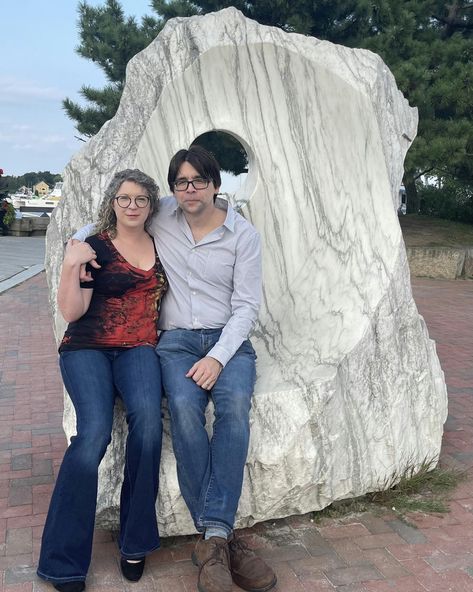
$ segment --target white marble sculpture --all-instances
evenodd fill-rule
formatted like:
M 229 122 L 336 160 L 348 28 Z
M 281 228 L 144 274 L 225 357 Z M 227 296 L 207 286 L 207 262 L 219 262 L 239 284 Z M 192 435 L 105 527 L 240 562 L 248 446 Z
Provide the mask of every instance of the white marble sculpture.
M 381 488 L 388 480 L 425 460 L 438 459 L 447 405 L 445 382 L 434 347 L 413 301 L 405 250 L 395 210 L 405 154 L 416 132 L 417 114 L 401 95 L 388 68 L 377 55 L 264 26 L 245 18 L 234 7 L 201 17 L 172 19 L 153 43 L 129 62 L 124 93 L 116 115 L 72 160 L 65 170 L 64 198 L 56 209 L 47 235 L 47 266 L 58 339 L 65 328 L 54 304 L 64 240 L 77 228 L 95 219 L 104 189 L 115 171 L 135 166 L 155 177 L 165 193 L 167 167 L 171 156 L 206 131 L 223 130 L 238 138 L 249 154 L 249 175 L 234 199 L 242 204 L 242 212 L 263 234 L 264 298 L 253 340 L 258 356 L 258 376 L 251 418 L 251 442 L 238 518 L 238 526 L 323 508 L 331 502 Z M 193 533 L 193 526 L 179 492 L 167 421 L 157 510 L 162 535 Z M 98 514 L 101 524 L 116 524 L 123 451 L 124 414 L 117 413 L 113 442 L 102 464 Z M 74 430 L 74 415 L 66 397 L 65 430 L 70 437 Z

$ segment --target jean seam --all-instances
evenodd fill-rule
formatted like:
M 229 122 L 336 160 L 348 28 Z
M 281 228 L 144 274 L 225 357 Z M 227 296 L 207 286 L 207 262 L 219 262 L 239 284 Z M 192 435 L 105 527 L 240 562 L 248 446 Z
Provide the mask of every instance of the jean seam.
M 80 575 L 76 576 L 58 577 L 50 576 L 46 574 L 38 569 L 37 570 L 37 574 L 43 579 L 47 581 L 62 583 L 65 583 L 73 581 L 85 581 L 86 577 L 87 576 Z
M 119 550 L 122 557 L 126 559 L 134 559 L 140 557 L 145 556 L 160 548 L 160 543 L 159 543 L 154 546 L 148 550 L 143 552 L 130 554 L 123 552 L 123 547 L 121 546 Z

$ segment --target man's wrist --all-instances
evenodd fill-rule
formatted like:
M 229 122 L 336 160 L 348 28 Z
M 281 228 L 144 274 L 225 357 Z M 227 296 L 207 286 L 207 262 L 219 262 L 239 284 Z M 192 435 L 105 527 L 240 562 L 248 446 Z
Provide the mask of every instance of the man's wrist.
M 207 357 L 213 359 L 211 360 L 215 360 L 218 364 L 221 371 L 223 368 L 223 364 L 216 357 L 212 355 L 208 355 Z

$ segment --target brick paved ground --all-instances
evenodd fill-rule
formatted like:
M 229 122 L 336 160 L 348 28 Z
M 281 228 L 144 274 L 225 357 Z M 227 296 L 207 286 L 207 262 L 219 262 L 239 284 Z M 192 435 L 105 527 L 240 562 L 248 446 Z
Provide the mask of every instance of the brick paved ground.
M 276 568 L 279 581 L 278 592 L 317 592 L 336 590 L 340 592 L 473 592 L 473 478 L 459 485 L 453 496 L 450 514 L 442 516 L 411 515 L 407 524 L 392 513 L 379 516 L 369 513 L 343 520 L 328 520 L 317 526 L 306 516 L 259 524 L 246 533 L 248 542 Z M 66 443 L 61 427 L 61 382 L 58 374 L 47 301 L 46 277 L 42 274 L 0 295 L 0 464 L 0 584 L 6 592 L 51 591 L 53 587 L 38 580 L 34 574 L 43 522 L 54 480 Z M 450 414 L 446 427 L 442 460 L 464 468 L 473 473 L 473 282 L 414 279 L 414 292 L 420 310 L 425 317 L 431 335 L 436 341 L 450 393 Z M 87 582 L 89 591 L 183 592 L 196 590 L 196 570 L 189 559 L 194 537 L 182 537 L 165 541 L 165 546 L 148 560 L 145 575 L 138 584 L 126 583 L 120 575 L 115 541 L 110 533 L 96 530 L 93 561 Z

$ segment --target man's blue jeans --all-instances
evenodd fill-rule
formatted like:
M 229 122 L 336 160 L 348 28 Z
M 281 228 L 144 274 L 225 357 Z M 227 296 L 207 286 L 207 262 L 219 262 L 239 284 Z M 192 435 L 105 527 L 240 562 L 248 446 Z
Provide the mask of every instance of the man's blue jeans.
M 77 435 L 72 438 L 63 460 L 53 494 L 44 530 L 38 569 L 38 576 L 57 583 L 85 579 L 90 564 L 97 498 L 98 468 L 111 438 L 115 397 L 117 392 L 124 402 L 128 427 L 123 485 L 121 490 L 119 547 L 122 555 L 130 559 L 143 556 L 160 546 L 155 507 L 157 494 L 162 433 L 161 410 L 162 387 L 159 361 L 152 346 L 141 346 L 129 349 L 87 350 L 67 351 L 60 354 L 60 366 L 65 386 L 72 400 L 77 415 Z
M 202 531 L 209 526 L 223 527 L 229 534 L 232 530 L 240 496 L 249 440 L 249 414 L 256 375 L 255 370 L 255 352 L 249 340 L 244 342 L 222 371 L 210 393 L 185 376 L 194 363 L 205 356 L 219 339 L 222 329 L 183 330 L 177 329 L 162 332 L 156 351 L 160 359 L 164 386 L 170 412 L 173 447 L 177 462 L 178 477 L 181 491 L 198 531 Z M 214 405 L 213 433 L 210 442 L 205 426 L 205 411 L 210 397 Z

